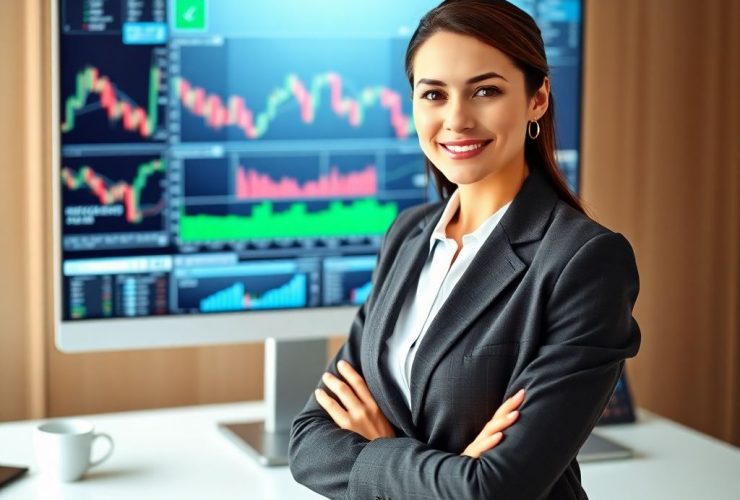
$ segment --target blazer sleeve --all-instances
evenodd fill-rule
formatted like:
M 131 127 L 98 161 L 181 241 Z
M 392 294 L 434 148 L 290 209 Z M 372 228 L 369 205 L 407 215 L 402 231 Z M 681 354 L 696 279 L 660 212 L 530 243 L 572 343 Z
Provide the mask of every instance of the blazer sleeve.
M 505 438 L 498 446 L 475 459 L 433 449 L 425 443 L 408 437 L 377 439 L 352 449 L 360 452 L 350 470 L 347 498 L 382 498 L 387 499 L 420 498 L 531 500 L 544 498 L 575 456 L 597 422 L 620 376 L 625 358 L 635 356 L 640 345 L 640 331 L 631 314 L 639 286 L 634 254 L 626 239 L 617 233 L 602 233 L 587 241 L 566 264 L 556 280 L 546 306 L 542 343 L 537 356 L 509 383 L 506 398 L 523 388 L 528 389 L 517 423 L 504 433 Z M 335 468 L 345 480 L 349 463 L 343 463 Z
M 293 420 L 289 445 L 289 462 L 291 472 L 296 481 L 325 496 L 334 499 L 344 498 L 351 471 L 356 458 L 369 441 L 359 434 L 349 430 L 341 429 L 318 403 L 315 397 L 312 393 L 307 404 L 298 416 Z M 360 343 L 367 305 L 363 305 L 359 310 L 353 322 L 348 339 L 326 369 L 339 378 L 344 378 L 337 372 L 336 363 L 341 359 L 346 360 L 362 374 L 360 363 Z M 330 389 L 323 387 L 331 394 Z
M 290 470 L 295 480 L 316 492 L 333 499 L 344 498 L 354 462 L 369 441 L 359 434 L 352 431 L 339 428 L 330 416 L 318 403 L 313 393 L 304 408 L 292 422 L 288 453 Z M 378 263 L 373 275 L 373 284 L 370 296 L 357 312 L 350 329 L 348 339 L 329 364 L 326 370 L 343 380 L 337 369 L 337 362 L 342 359 L 348 362 L 364 377 L 361 362 L 361 343 L 366 315 L 376 300 L 379 286 L 393 259 L 393 255 L 400 240 L 397 234 L 403 233 L 414 211 L 407 211 L 400 214 L 386 232 L 378 253 Z M 332 394 L 326 385 L 320 380 L 317 386 Z

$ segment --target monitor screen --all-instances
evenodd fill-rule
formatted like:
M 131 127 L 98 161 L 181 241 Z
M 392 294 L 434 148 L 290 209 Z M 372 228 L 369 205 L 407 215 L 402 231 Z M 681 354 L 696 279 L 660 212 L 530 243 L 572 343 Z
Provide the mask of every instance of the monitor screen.
M 263 338 L 280 330 L 307 330 L 320 335 L 345 333 L 354 310 L 369 294 L 376 253 L 384 231 L 402 209 L 431 200 L 411 113 L 410 88 L 403 69 L 405 47 L 419 20 L 438 1 L 226 0 L 59 0 L 56 11 L 55 105 L 58 115 L 54 177 L 56 204 L 57 344 L 67 350 L 195 344 Z M 559 161 L 574 190 L 577 185 L 580 109 L 581 4 L 579 0 L 523 0 L 514 2 L 534 16 L 544 34 L 558 108 Z

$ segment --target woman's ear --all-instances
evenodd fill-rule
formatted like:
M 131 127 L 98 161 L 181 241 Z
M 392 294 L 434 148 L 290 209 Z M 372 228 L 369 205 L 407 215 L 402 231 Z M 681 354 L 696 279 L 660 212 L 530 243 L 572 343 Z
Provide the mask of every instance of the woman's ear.
M 530 105 L 529 120 L 539 120 L 546 112 L 549 106 L 550 84 L 549 77 L 545 76 L 543 82 L 530 101 Z

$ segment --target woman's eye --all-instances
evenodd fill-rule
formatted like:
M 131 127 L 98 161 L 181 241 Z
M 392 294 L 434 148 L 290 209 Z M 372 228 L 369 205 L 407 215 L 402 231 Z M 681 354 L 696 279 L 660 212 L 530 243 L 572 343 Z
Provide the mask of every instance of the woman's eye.
M 420 97 L 422 98 L 420 99 L 431 100 L 436 100 L 441 99 L 442 95 L 439 91 L 433 90 L 429 90 L 427 91 L 422 93 Z
M 482 87 L 476 91 L 476 95 L 478 96 L 485 97 L 490 97 L 495 96 L 501 94 L 501 91 L 496 87 Z

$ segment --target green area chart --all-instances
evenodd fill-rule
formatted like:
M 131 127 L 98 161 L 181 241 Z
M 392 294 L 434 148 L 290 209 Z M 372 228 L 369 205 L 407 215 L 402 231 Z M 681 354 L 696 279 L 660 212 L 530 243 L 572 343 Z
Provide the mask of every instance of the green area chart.
M 364 199 L 347 204 L 333 200 L 325 210 L 309 211 L 306 203 L 296 203 L 291 205 L 284 211 L 275 211 L 272 202 L 266 201 L 254 206 L 251 215 L 211 215 L 201 214 L 189 215 L 181 210 L 179 226 L 180 240 L 184 242 L 288 238 L 315 237 L 383 235 L 398 213 L 398 206 L 394 203 L 382 204 L 372 199 Z

